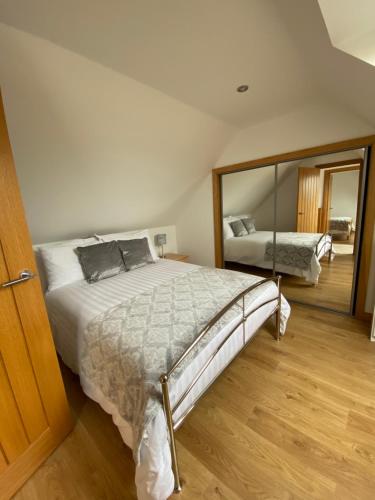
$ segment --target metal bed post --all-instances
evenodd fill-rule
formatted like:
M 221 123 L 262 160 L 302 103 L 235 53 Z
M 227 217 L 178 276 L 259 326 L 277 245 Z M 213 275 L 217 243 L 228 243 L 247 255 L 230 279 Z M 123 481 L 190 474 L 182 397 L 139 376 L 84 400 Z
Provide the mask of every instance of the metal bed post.
M 243 341 L 243 345 L 247 344 L 246 343 L 246 324 L 245 305 L 245 295 L 243 295 L 242 300 L 242 323 Z
M 328 263 L 330 263 L 332 254 L 333 240 L 332 235 L 328 232 L 325 233 L 324 232 L 318 241 L 317 245 L 316 243 L 315 254 L 318 259 L 320 254 L 319 249 L 319 244 L 324 238 L 328 236 L 331 238 L 330 241 L 330 246 L 328 252 Z M 325 251 L 326 246 L 325 242 L 323 248 Z M 326 250 L 323 255 L 323 257 L 327 254 Z
M 277 277 L 278 298 L 278 304 L 275 315 L 276 317 L 276 341 L 280 341 L 281 318 L 281 296 L 280 283 L 281 277 L 279 274 Z
M 170 403 L 168 384 L 168 376 L 165 374 L 160 377 L 162 389 L 163 401 L 164 408 L 170 440 L 170 444 L 172 464 L 172 468 L 174 476 L 175 483 L 174 492 L 181 492 L 182 489 L 180 480 L 176 446 L 173 421 L 171 408 Z
M 330 244 L 329 255 L 328 253 L 329 264 L 331 263 L 332 253 L 333 242 L 333 238 L 332 234 L 328 233 L 327 233 L 330 237 L 331 235 L 331 240 Z

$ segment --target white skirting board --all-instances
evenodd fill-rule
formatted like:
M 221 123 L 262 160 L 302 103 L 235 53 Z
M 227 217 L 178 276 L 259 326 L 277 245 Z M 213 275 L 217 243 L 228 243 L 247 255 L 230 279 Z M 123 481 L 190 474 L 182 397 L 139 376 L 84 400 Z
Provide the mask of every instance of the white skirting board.
M 375 309 L 374 307 L 374 312 L 372 321 L 371 334 L 371 338 L 370 336 L 371 341 L 374 341 L 375 343 Z

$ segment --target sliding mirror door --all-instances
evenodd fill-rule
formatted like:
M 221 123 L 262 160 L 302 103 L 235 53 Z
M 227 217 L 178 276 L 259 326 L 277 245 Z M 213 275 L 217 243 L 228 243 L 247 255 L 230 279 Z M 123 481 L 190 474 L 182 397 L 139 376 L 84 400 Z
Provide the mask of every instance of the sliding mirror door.
M 364 149 L 359 149 L 323 156 L 307 158 L 293 162 L 278 164 L 276 226 L 277 230 L 275 254 L 276 270 L 282 273 L 282 291 L 288 299 L 298 302 L 316 305 L 338 311 L 350 313 L 352 309 L 352 297 L 356 256 L 359 245 L 359 227 L 361 191 L 360 186 L 364 162 Z
M 271 165 L 233 173 L 222 175 L 223 242 L 224 268 L 236 270 L 264 277 L 270 277 L 273 273 L 273 251 L 272 247 L 274 239 L 275 219 L 275 166 Z
M 352 314 L 355 297 L 356 266 L 360 247 L 361 204 L 363 199 L 366 149 L 357 149 L 321 156 L 305 158 L 222 175 L 222 217 L 224 267 L 263 277 L 281 274 L 281 290 L 288 300 Z

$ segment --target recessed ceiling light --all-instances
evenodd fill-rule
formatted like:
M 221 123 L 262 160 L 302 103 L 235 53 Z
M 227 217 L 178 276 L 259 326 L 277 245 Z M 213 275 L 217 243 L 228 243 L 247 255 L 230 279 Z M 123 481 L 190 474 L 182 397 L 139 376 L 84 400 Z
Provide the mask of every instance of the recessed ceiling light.
M 245 85 L 240 85 L 237 89 L 236 88 L 237 92 L 242 93 L 247 91 L 249 87 L 250 86 L 243 84 Z

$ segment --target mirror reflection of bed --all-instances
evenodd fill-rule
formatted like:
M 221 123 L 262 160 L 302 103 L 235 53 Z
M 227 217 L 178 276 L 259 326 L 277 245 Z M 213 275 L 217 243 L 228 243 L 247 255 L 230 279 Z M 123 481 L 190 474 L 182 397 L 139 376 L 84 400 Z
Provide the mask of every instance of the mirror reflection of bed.
M 358 243 L 356 237 L 360 180 L 364 157 L 364 149 L 360 149 L 283 163 L 227 174 L 222 177 L 223 238 L 224 264 L 226 268 L 268 277 L 274 273 L 282 275 L 282 290 L 288 299 L 346 312 L 351 310 L 353 276 Z

